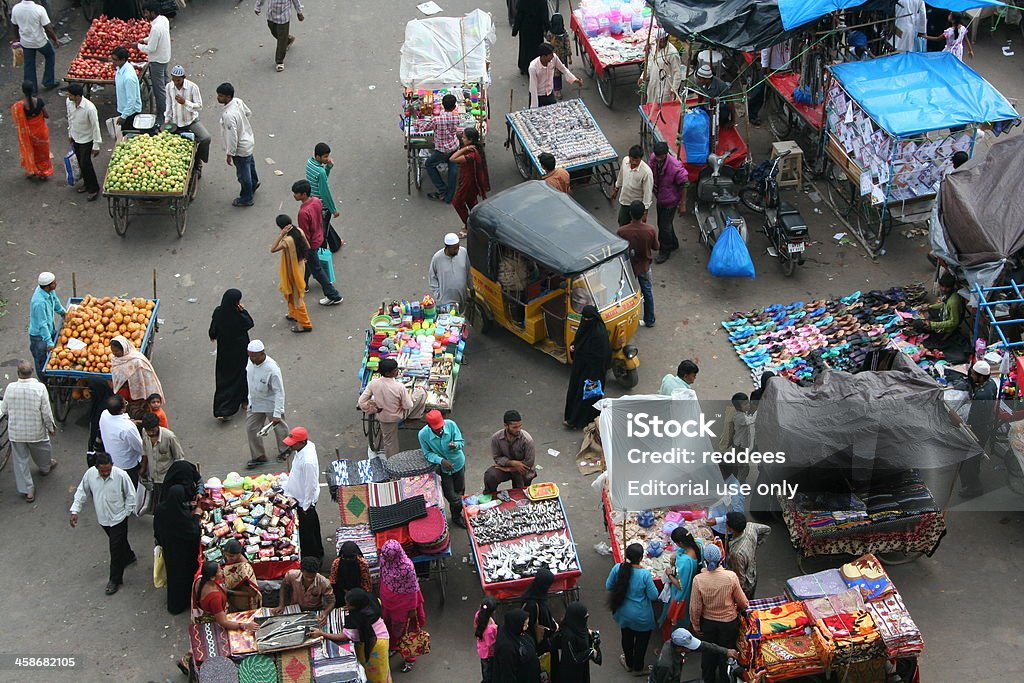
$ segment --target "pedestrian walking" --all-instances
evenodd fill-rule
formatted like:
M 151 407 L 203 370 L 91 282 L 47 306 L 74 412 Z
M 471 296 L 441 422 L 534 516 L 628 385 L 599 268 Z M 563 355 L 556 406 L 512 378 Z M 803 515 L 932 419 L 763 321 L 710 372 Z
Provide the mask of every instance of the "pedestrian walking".
M 311 183 L 304 179 L 293 183 L 292 188 L 293 198 L 300 203 L 298 218 L 299 227 L 307 239 L 308 249 L 304 273 L 304 289 L 308 287 L 308 282 L 310 275 L 320 284 L 325 296 L 319 299 L 319 304 L 325 306 L 337 305 L 343 302 L 343 298 L 328 277 L 321 262 L 318 252 L 324 244 L 325 235 L 324 228 L 324 206 L 320 199 L 311 195 Z
M 550 28 L 550 18 L 547 0 L 519 0 L 512 28 L 512 37 L 519 37 L 518 65 L 521 75 L 527 75 L 530 64 L 537 56 L 539 47 L 543 43 L 545 34 Z
M 449 93 L 441 99 L 442 111 L 424 123 L 424 129 L 434 131 L 434 148 L 425 163 L 425 168 L 437 192 L 427 194 L 430 199 L 451 203 L 456 189 L 458 174 L 458 165 L 449 159 L 460 146 L 459 138 L 461 117 L 456 110 L 457 102 L 455 96 Z M 446 165 L 447 175 L 443 179 L 438 168 Z
M 116 46 L 111 53 L 111 61 L 115 68 L 115 89 L 117 117 L 115 123 L 122 131 L 131 130 L 136 130 L 135 121 L 136 116 L 142 112 L 141 89 L 137 71 L 130 61 L 130 54 L 126 46 Z
M 213 312 L 210 327 L 208 333 L 211 340 L 216 343 L 215 388 L 213 406 L 214 417 L 223 422 L 233 417 L 246 402 L 247 387 L 246 382 L 247 347 L 249 343 L 249 332 L 254 326 L 254 321 L 241 302 L 242 294 L 239 289 L 228 289 L 223 293 L 221 303 Z
M 359 409 L 368 414 L 375 415 L 381 429 L 383 451 L 386 458 L 399 453 L 399 426 L 406 419 L 416 419 L 423 415 L 426 401 L 426 391 L 421 387 L 417 387 L 410 393 L 402 382 L 397 379 L 399 369 L 397 361 L 393 358 L 383 358 L 378 365 L 378 376 L 368 382 L 357 403 Z
M 298 504 L 297 510 L 300 539 L 300 547 L 304 556 L 317 558 L 318 562 L 322 560 L 324 553 L 320 524 L 316 509 L 316 504 L 320 493 L 319 478 L 320 469 L 315 444 L 311 442 L 306 428 L 297 426 L 283 439 L 283 443 L 294 453 L 287 482 L 284 487 L 285 494 L 295 499 Z
M 522 596 L 522 609 L 528 614 L 528 624 L 527 635 L 532 639 L 538 656 L 552 651 L 552 637 L 558 629 L 558 625 L 550 609 L 548 602 L 548 595 L 554 580 L 554 574 L 546 567 L 542 566 L 537 571 L 532 581 Z
M 563 424 L 571 429 L 581 429 L 592 421 L 599 414 L 593 404 L 603 396 L 603 386 L 611 361 L 611 350 L 606 326 L 597 308 L 592 305 L 586 305 L 581 312 L 581 322 L 570 350 L 572 357 L 571 371 L 565 406 Z
M 739 631 L 739 615 L 744 613 L 748 605 L 748 599 L 744 594 L 736 574 L 721 567 L 722 553 L 718 546 L 711 543 L 705 543 L 702 550 L 705 569 L 694 577 L 691 593 L 690 609 L 691 625 L 703 640 L 716 644 L 724 648 L 735 648 Z M 712 652 L 703 652 L 701 663 L 703 681 L 710 682 L 724 680 L 727 676 L 726 668 L 727 658 Z
M 643 150 L 639 145 L 635 145 L 630 148 L 627 156 L 622 160 L 613 195 L 619 201 L 618 220 L 618 226 L 628 224 L 631 220 L 629 208 L 633 201 L 641 201 L 647 210 L 654 202 L 653 186 L 654 182 L 652 170 L 643 159 Z M 646 215 L 642 218 L 646 221 Z
M 939 36 L 926 36 L 926 40 L 946 43 L 941 51 L 951 53 L 963 62 L 964 59 L 964 50 L 965 44 L 970 58 L 974 58 L 974 51 L 968 35 L 968 29 L 964 24 L 964 15 L 959 12 L 949 12 L 948 19 L 950 26 Z
M 199 158 L 202 163 L 208 163 L 212 136 L 199 119 L 203 104 L 201 93 L 197 85 L 186 77 L 185 68 L 176 64 L 170 71 L 170 81 L 165 88 L 165 107 L 163 112 L 164 122 L 172 133 L 190 133 L 195 136 Z
M 284 460 L 287 448 L 284 439 L 288 436 L 289 430 L 288 425 L 284 422 L 285 394 L 281 370 L 275 360 L 267 355 L 264 343 L 259 339 L 250 341 L 246 349 L 249 359 L 246 368 L 247 387 L 248 387 L 246 428 L 251 458 L 246 467 L 256 467 L 266 463 L 267 458 L 262 436 L 258 434 L 268 421 L 273 424 L 272 428 L 277 441 L 278 460 Z
M 284 69 L 284 64 L 286 53 L 295 40 L 294 36 L 290 34 L 290 21 L 293 8 L 299 21 L 304 21 L 303 7 L 299 0 L 257 0 L 255 7 L 255 14 L 259 16 L 263 8 L 267 6 L 267 23 L 271 34 L 276 40 L 275 58 L 276 70 L 281 73 Z
M 464 439 L 458 426 L 453 420 L 445 419 L 439 410 L 432 410 L 425 413 L 426 424 L 418 433 L 418 440 L 424 456 L 429 461 L 439 467 L 442 492 L 449 504 L 452 523 L 465 529 L 466 523 L 462 515 L 462 498 L 465 494 L 465 471 L 466 459 L 464 451 Z
M 583 602 L 575 601 L 567 606 L 564 618 L 560 625 L 557 639 L 558 651 L 554 659 L 555 669 L 553 680 L 559 682 L 590 683 L 590 665 L 592 661 L 601 664 L 601 652 L 588 625 L 589 611 Z
M 457 305 L 459 313 L 464 314 L 468 311 L 471 300 L 470 292 L 472 288 L 471 274 L 467 250 L 460 247 L 460 241 L 457 233 L 447 233 L 443 238 L 444 246 L 433 255 L 428 270 L 428 281 L 431 293 L 437 305 Z
M 275 221 L 280 230 L 275 241 L 270 249 L 271 253 L 280 253 L 279 278 L 279 290 L 286 301 L 288 312 L 284 319 L 295 323 L 290 329 L 296 333 L 311 332 L 312 326 L 304 299 L 306 285 L 304 265 L 310 251 L 307 240 L 302 231 L 293 225 L 289 216 L 280 213 Z
M 149 35 L 141 40 L 137 46 L 140 51 L 148 55 L 149 72 L 155 102 L 156 124 L 158 128 L 165 122 L 165 112 L 167 101 L 168 66 L 171 59 L 171 43 L 169 19 L 160 13 L 161 4 L 155 0 L 146 0 L 142 10 L 143 18 L 150 23 Z
M 108 537 L 110 560 L 109 578 L 105 590 L 106 595 L 112 595 L 118 591 L 123 582 L 124 568 L 138 560 L 128 541 L 128 526 L 127 521 L 135 506 L 135 487 L 125 470 L 113 465 L 111 458 L 107 453 L 100 452 L 95 455 L 95 465 L 85 472 L 76 490 L 70 510 L 69 524 L 73 529 L 77 526 L 79 515 L 87 498 L 92 495 L 97 521 Z
M 748 521 L 744 512 L 732 511 L 725 516 L 726 528 L 729 540 L 728 545 L 728 554 L 729 566 L 738 576 L 741 588 L 748 599 L 754 598 L 758 581 L 756 558 L 757 549 L 771 532 L 771 528 L 766 525 Z
M 157 509 L 164 497 L 163 492 L 163 485 L 166 475 L 170 468 L 175 462 L 184 460 L 183 450 L 174 432 L 160 425 L 158 417 L 152 413 L 146 413 L 141 419 L 143 451 L 143 466 L 140 472 L 140 477 L 148 477 L 153 486 L 153 510 Z
M 84 87 L 78 83 L 70 83 L 67 88 L 67 99 L 66 104 L 68 127 L 68 137 L 78 163 L 82 184 L 75 192 L 87 194 L 87 201 L 95 201 L 99 195 L 100 187 L 93 163 L 93 158 L 99 155 L 102 142 L 102 136 L 97 110 L 93 102 L 84 96 Z
M 678 90 L 683 76 L 682 65 L 679 50 L 669 43 L 669 34 L 664 28 L 656 30 L 654 37 L 656 42 L 649 49 L 639 84 L 643 85 L 646 81 L 646 101 L 652 103 L 661 103 L 679 100 Z
M 29 180 L 46 181 L 54 172 L 50 150 L 49 129 L 46 121 L 48 116 L 44 101 L 36 95 L 36 89 L 33 83 L 27 80 L 22 83 L 23 98 L 15 102 L 9 110 L 15 126 L 18 140 L 21 164 Z
M 30 352 L 35 363 L 36 375 L 40 381 L 45 379 L 45 365 L 48 354 L 57 344 L 59 329 L 54 322 L 56 316 L 65 317 L 66 311 L 56 293 L 57 283 L 55 275 L 50 272 L 41 272 L 37 278 L 37 287 L 34 291 L 30 303 L 29 330 Z
M 630 247 L 630 260 L 633 271 L 638 280 L 643 298 L 643 315 L 639 326 L 653 327 L 656 322 L 652 280 L 652 267 L 653 253 L 661 248 L 655 228 L 644 221 L 647 211 L 642 201 L 634 199 L 629 208 L 631 221 L 618 229 L 617 234 L 628 242 Z
M 619 661 L 626 670 L 636 675 L 646 672 L 645 659 L 651 633 L 656 627 L 652 602 L 659 595 L 650 571 L 639 566 L 645 553 L 642 544 L 634 543 L 626 548 L 624 562 L 615 565 L 611 570 L 606 581 L 606 590 L 610 592 L 608 603 L 616 623 L 620 626 L 622 650 Z
M 489 173 L 479 131 L 474 127 L 466 127 L 463 132 L 463 145 L 450 157 L 450 161 L 459 165 L 457 189 L 451 203 L 465 226 L 470 211 L 477 203 L 478 196 L 486 199 L 486 193 L 490 191 Z M 458 237 L 466 237 L 465 229 Z
M 47 89 L 56 88 L 59 84 L 55 76 L 55 50 L 59 43 L 46 9 L 31 0 L 22 0 L 11 9 L 10 21 L 18 27 L 18 34 L 24 57 L 23 70 L 23 80 L 31 82 L 35 90 L 38 84 L 36 67 L 37 55 L 41 54 L 44 58 L 43 86 Z
M 323 222 L 325 238 L 325 243 L 331 226 L 331 218 L 340 218 L 340 212 L 337 207 L 330 185 L 330 174 L 334 167 L 330 146 L 326 143 L 321 142 L 316 144 L 313 155 L 306 163 L 306 179 L 310 184 L 311 196 L 319 198 L 323 205 Z M 341 239 L 340 244 L 344 247 L 345 241 Z M 326 244 L 320 248 L 325 248 Z
M 679 246 L 678 239 L 674 231 L 673 223 L 676 215 L 683 216 L 685 212 L 687 203 L 688 173 L 680 160 L 669 152 L 668 144 L 663 141 L 656 141 L 653 147 L 653 152 L 649 160 L 653 178 L 653 193 L 655 197 L 658 233 L 659 250 L 654 259 L 654 263 L 664 263 Z
M 240 195 L 231 204 L 237 207 L 253 206 L 253 196 L 260 184 L 254 161 L 254 137 L 250 121 L 252 112 L 241 98 L 236 98 L 233 85 L 226 82 L 219 85 L 216 90 L 218 102 L 224 106 L 220 122 L 227 164 L 235 167 L 236 177 L 240 185 Z
M 161 503 L 156 507 L 154 515 L 154 534 L 157 545 L 162 546 L 167 577 L 167 591 L 166 606 L 169 613 L 180 614 L 190 608 L 193 580 L 199 568 L 201 528 L 199 518 L 202 511 L 196 503 L 197 489 L 200 479 L 198 470 L 193 463 L 182 460 L 173 465 L 166 478 Z
M 566 66 L 572 63 L 572 45 L 564 24 L 564 17 L 559 13 L 555 13 L 550 17 L 549 29 L 545 35 L 545 42 L 551 45 L 557 58 Z M 563 83 L 561 71 L 554 74 L 552 95 L 561 100 Z
M 542 43 L 537 49 L 538 56 L 528 66 L 529 82 L 530 108 L 536 108 L 557 103 L 555 78 L 558 77 L 558 88 L 562 83 L 562 77 L 582 88 L 583 81 L 569 70 L 556 55 L 554 47 L 548 43 Z
M 100 436 L 104 449 L 111 457 L 113 464 L 128 474 L 134 487 L 138 485 L 139 475 L 142 468 L 143 444 L 138 428 L 125 411 L 125 399 L 116 393 L 108 398 L 105 409 L 99 419 Z
M 392 539 L 385 542 L 379 552 L 380 585 L 379 592 L 382 609 L 382 616 L 390 636 L 390 649 L 396 652 L 400 642 L 407 631 L 414 632 L 426 625 L 422 593 L 414 565 L 398 541 Z M 416 658 L 404 660 L 401 671 L 408 674 L 413 668 Z
M 29 465 L 31 459 L 39 469 L 40 476 L 46 477 L 58 463 L 52 456 L 50 437 L 56 432 L 56 425 L 51 410 L 48 393 L 45 386 L 33 377 L 33 363 L 23 359 L 17 366 L 18 379 L 7 386 L 0 402 L 0 416 L 8 415 L 8 437 L 13 458 L 16 489 L 31 504 L 35 499 L 35 487 Z
M 497 637 L 498 627 L 493 617 L 498 604 L 494 597 L 485 596 L 474 617 L 474 632 L 478 655 L 480 659 L 482 676 L 481 683 L 492 683 L 493 679 L 494 656 L 495 642 Z
M 533 640 L 527 633 L 529 629 L 529 616 L 523 609 L 512 609 L 505 613 L 503 623 L 498 629 L 494 649 L 494 660 L 492 670 L 492 683 L 541 683 L 541 672 L 537 654 Z

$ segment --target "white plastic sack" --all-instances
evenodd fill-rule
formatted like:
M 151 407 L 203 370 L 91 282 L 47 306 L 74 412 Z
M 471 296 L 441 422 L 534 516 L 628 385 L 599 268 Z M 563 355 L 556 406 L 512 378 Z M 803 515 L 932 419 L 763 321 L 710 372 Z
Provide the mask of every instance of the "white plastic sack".
M 472 82 L 489 83 L 488 66 L 490 48 L 496 39 L 495 29 L 490 14 L 477 8 L 461 18 L 449 17 L 438 17 L 409 21 L 406 26 L 405 41 L 401 49 L 400 79 L 403 86 L 413 89 L 433 89 L 453 87 Z
M 73 149 L 71 148 L 63 158 L 66 173 L 67 185 L 72 187 L 81 175 L 79 165 Z

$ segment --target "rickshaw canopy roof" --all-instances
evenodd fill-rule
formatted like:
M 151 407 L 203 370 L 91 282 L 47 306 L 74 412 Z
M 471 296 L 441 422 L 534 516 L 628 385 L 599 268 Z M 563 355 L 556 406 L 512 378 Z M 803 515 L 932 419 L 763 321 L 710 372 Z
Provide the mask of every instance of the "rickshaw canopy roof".
M 568 195 L 552 188 L 544 181 L 527 181 L 494 195 L 475 207 L 469 216 L 468 225 L 470 230 L 479 230 L 491 239 L 516 250 L 557 273 L 572 274 L 583 272 L 627 250 L 628 243 L 601 225 L 582 207 Z
M 892 135 L 902 137 L 963 125 L 1018 119 L 1019 115 L 1005 97 L 974 70 L 949 52 L 931 53 L 900 53 L 869 60 L 842 64 L 829 67 L 847 92 L 876 123 Z
M 781 17 L 782 25 L 788 30 L 798 27 L 833 12 L 848 9 L 866 4 L 866 0 L 777 0 L 778 10 Z M 959 12 L 985 6 L 1004 6 L 997 0 L 929 0 L 928 5 Z

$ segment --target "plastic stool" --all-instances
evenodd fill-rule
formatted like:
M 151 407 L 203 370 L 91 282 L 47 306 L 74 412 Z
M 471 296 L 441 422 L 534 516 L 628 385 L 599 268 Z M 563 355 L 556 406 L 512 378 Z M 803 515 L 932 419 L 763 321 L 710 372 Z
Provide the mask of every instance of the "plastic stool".
M 772 156 L 777 156 L 788 151 L 788 155 L 779 161 L 777 180 L 779 188 L 802 188 L 802 177 L 803 151 L 795 141 L 779 141 L 772 143 Z

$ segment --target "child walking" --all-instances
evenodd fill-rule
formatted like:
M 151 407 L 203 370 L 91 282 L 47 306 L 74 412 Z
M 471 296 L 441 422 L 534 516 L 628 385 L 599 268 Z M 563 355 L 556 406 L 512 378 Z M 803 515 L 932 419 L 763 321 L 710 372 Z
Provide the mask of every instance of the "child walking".
M 474 622 L 475 626 L 476 647 L 481 661 L 482 678 L 481 683 L 491 683 L 494 649 L 497 633 L 497 625 L 493 618 L 497 603 L 493 597 L 486 597 L 476 613 Z
M 551 16 L 548 33 L 546 33 L 545 40 L 555 49 L 555 54 L 564 65 L 568 66 L 572 61 L 572 51 L 562 15 L 557 13 Z M 562 74 L 556 70 L 553 79 L 553 94 L 557 99 L 562 99 Z

